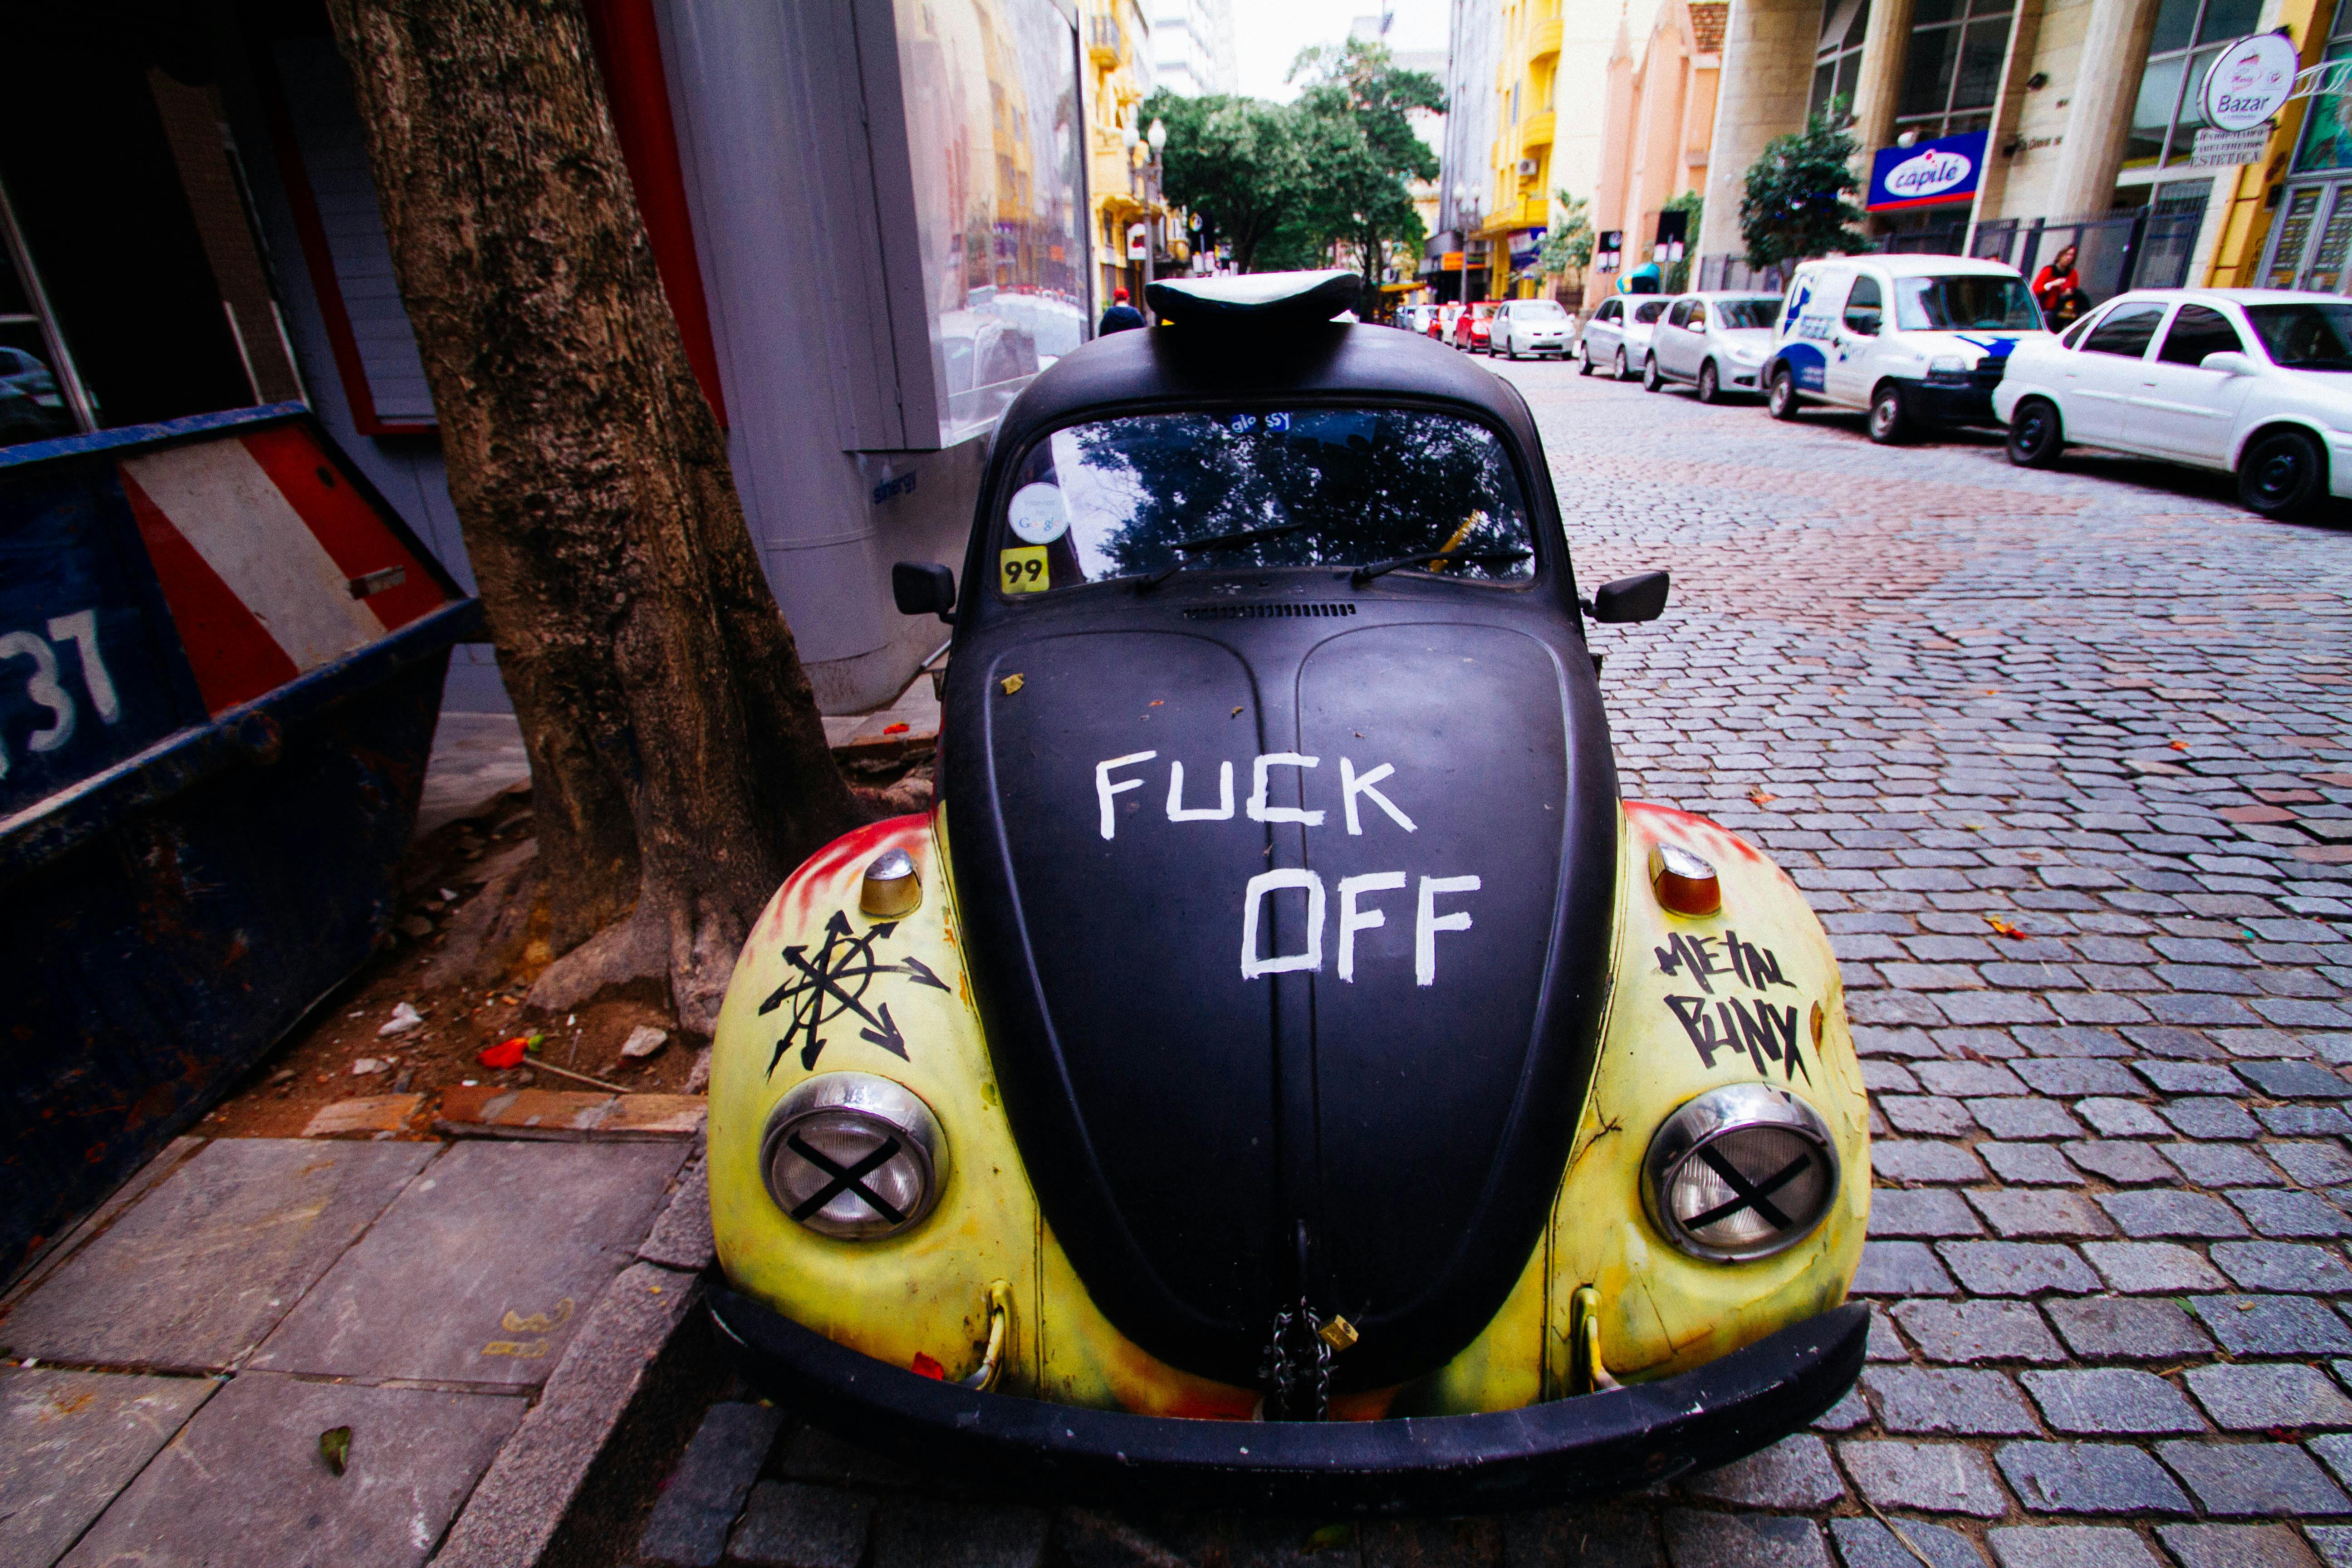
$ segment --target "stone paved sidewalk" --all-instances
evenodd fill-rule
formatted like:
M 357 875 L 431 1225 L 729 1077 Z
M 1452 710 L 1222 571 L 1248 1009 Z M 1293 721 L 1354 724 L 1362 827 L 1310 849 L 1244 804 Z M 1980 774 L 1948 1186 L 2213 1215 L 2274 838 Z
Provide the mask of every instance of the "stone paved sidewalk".
M 835 1568 L 921 1563 L 1483 1568 L 2352 1568 L 2352 527 L 2266 524 L 2234 508 L 2226 479 L 2078 454 L 2054 473 L 2012 469 L 1989 437 L 1879 449 L 1847 418 L 1776 425 L 1752 405 L 1710 408 L 1540 364 L 1496 366 L 1527 390 L 1543 428 L 1584 586 L 1653 565 L 1675 570 L 1675 602 L 1663 623 L 1597 632 L 1625 794 L 1703 812 L 1766 847 L 1811 896 L 1839 945 L 1875 1110 L 1874 1236 L 1855 1289 L 1879 1310 L 1863 1386 L 1820 1425 L 1746 1462 L 1599 1509 L 1356 1526 L 1045 1510 L 959 1496 L 952 1477 L 914 1475 L 800 1429 L 698 1503 L 709 1560 Z
M 602 1300 L 616 1289 L 692 1291 L 708 1244 L 678 1273 L 631 1264 L 677 1193 L 702 1179 L 684 1139 L 604 1143 L 184 1139 L 16 1290 L 0 1322 L 0 1561 L 14 1568 L 316 1563 L 386 1568 L 425 1563 L 588 1328 Z M 329 1462 L 321 1435 L 342 1429 L 348 1444 L 342 1469 Z

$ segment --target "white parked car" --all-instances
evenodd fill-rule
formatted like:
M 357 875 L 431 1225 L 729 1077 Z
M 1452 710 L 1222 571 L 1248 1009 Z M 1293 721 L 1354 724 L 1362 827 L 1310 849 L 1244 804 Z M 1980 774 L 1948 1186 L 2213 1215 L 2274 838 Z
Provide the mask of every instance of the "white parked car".
M 1696 384 L 1700 402 L 1717 403 L 1727 390 L 1758 391 L 1761 366 L 1770 354 L 1782 301 L 1780 296 L 1739 292 L 1702 292 L 1675 298 L 1654 330 L 1644 364 L 1644 387 L 1655 393 L 1670 381 Z
M 2286 518 L 2308 512 L 2326 496 L 2352 496 L 2352 300 L 2277 289 L 2136 290 L 2116 297 L 2063 335 L 2019 348 L 1995 396 L 1995 409 L 2010 426 L 2009 457 L 2021 466 L 2045 467 L 2069 444 L 2081 444 L 2236 473 L 2242 504 L 2265 517 Z
M 1922 423 L 1990 425 L 1996 419 L 1991 399 L 2012 350 L 2049 335 L 2018 270 L 1993 261 L 1936 255 L 1885 255 L 1804 263 L 1791 279 L 1772 355 L 1764 370 L 1769 410 L 1776 418 L 1791 419 L 1809 403 L 1868 412 L 1868 435 L 1880 444 L 1902 441 Z
M 1648 352 L 1654 327 L 1671 301 L 1668 298 L 1652 295 L 1612 295 L 1596 307 L 1579 337 L 1580 357 L 1584 362 L 1581 374 L 1591 374 L 1596 367 L 1604 368 L 1617 379 L 1625 380 L 1637 373 Z
M 1510 300 L 1500 306 L 1490 324 L 1490 353 L 1514 359 L 1525 354 L 1567 358 L 1574 334 L 1575 320 L 1557 300 L 1548 299 Z

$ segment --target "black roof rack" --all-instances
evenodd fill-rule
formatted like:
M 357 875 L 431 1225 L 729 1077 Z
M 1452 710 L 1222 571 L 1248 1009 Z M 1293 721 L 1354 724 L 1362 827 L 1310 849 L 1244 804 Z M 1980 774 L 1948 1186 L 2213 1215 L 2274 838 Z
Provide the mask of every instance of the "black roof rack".
M 1160 279 L 1150 282 L 1146 290 L 1148 301 L 1164 323 L 1262 327 L 1327 322 L 1360 303 L 1361 285 L 1360 275 L 1347 268 Z

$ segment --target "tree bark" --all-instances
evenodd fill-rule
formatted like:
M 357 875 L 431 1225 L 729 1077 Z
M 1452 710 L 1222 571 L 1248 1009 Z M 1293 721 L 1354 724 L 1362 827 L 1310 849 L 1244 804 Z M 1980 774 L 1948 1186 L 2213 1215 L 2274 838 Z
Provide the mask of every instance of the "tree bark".
M 749 925 L 793 865 L 863 818 L 828 751 L 809 684 L 750 540 L 715 417 L 691 375 L 621 157 L 579 0 L 327 0 L 338 43 L 349 65 L 397 275 L 434 395 L 449 479 L 490 630 L 530 754 L 554 962 L 533 986 L 533 1002 L 571 1006 L 604 984 L 646 975 L 667 979 L 681 1024 L 708 1034 Z

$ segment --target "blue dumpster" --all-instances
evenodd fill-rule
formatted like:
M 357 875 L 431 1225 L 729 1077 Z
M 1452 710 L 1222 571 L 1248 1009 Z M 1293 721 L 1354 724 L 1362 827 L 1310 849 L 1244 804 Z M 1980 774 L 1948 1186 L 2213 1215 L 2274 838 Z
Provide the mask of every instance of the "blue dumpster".
M 451 646 L 477 631 L 480 613 L 299 405 L 287 405 L 0 449 L 0 1279 L 6 1278 L 202 1111 L 364 961 L 396 911 L 398 867 L 412 834 Z

